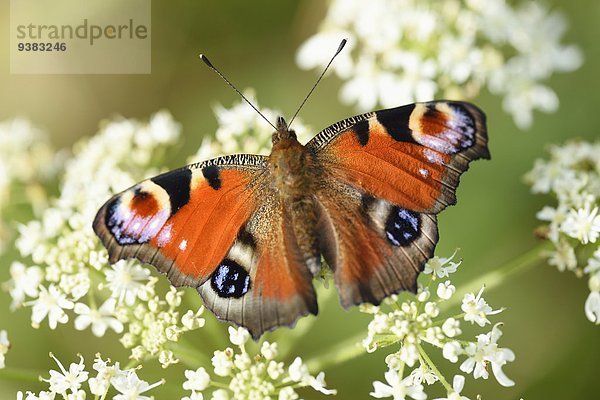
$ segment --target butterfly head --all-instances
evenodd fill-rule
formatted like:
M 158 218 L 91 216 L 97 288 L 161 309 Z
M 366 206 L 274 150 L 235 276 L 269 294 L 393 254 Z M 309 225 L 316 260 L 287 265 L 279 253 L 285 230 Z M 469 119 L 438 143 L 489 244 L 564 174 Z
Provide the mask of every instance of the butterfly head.
M 278 143 L 283 140 L 288 140 L 290 139 L 296 142 L 297 138 L 294 130 L 288 130 L 288 125 L 284 118 L 280 116 L 277 120 L 276 129 L 272 136 L 272 142 L 274 145 Z

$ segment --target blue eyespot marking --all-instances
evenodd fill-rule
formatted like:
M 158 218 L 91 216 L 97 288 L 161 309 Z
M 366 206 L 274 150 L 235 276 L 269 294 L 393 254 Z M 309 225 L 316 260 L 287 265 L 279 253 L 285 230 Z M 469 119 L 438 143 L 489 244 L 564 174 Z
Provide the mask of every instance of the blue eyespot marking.
M 233 260 L 225 259 L 221 263 L 211 277 L 211 285 L 213 289 L 220 297 L 229 298 L 239 298 L 249 291 L 250 285 L 250 277 L 243 267 Z
M 402 208 L 397 206 L 394 206 L 391 211 L 386 222 L 385 230 L 386 236 L 392 245 L 397 246 L 406 246 L 413 242 L 419 235 L 420 225 L 421 223 L 419 214 Z

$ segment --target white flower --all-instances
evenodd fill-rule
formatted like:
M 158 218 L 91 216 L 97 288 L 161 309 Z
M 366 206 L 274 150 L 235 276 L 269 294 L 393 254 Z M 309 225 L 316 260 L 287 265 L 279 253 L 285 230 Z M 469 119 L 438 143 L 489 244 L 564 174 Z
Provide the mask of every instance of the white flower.
M 248 330 L 242 327 L 236 328 L 230 326 L 228 329 L 230 342 L 235 345 L 239 346 L 243 346 L 248 340 L 250 337 Z
M 591 291 L 584 305 L 585 314 L 590 321 L 598 323 L 600 312 L 599 298 L 596 292 L 600 291 L 600 285 L 594 276 L 600 269 L 600 248 L 596 243 L 600 235 L 600 142 L 591 143 L 580 141 L 569 141 L 563 145 L 550 147 L 550 160 L 536 160 L 533 169 L 525 176 L 526 180 L 532 187 L 533 192 L 551 193 L 559 203 L 556 207 L 546 206 L 537 214 L 538 218 L 549 223 L 538 230 L 541 237 L 550 239 L 554 248 L 541 253 L 548 259 L 548 264 L 556 266 L 559 271 L 573 271 L 577 277 L 582 278 L 586 274 L 590 274 L 588 282 Z
M 180 135 L 181 127 L 179 123 L 175 122 L 171 114 L 167 110 L 163 110 L 156 113 L 152 116 L 146 129 L 152 138 L 153 139 L 151 143 L 153 147 L 157 144 L 166 144 L 175 142 Z M 143 140 L 143 128 L 140 133 L 136 134 L 134 138 L 138 140 Z
M 593 253 L 592 257 L 589 258 L 587 264 L 584 268 L 584 272 L 590 274 L 600 271 L 600 245 L 594 253 Z
M 8 283 L 9 292 L 12 298 L 12 302 L 10 307 L 12 311 L 17 307 L 21 306 L 26 296 L 33 297 L 37 297 L 38 293 L 38 288 L 43 278 L 43 273 L 40 267 L 34 266 L 28 268 L 20 262 L 16 261 L 11 264 L 10 269 L 11 280 Z
M 590 276 L 588 284 L 590 289 L 590 293 L 587 298 L 585 304 L 585 313 L 588 319 L 592 322 L 598 325 L 600 324 L 600 270 Z
M 231 372 L 233 365 L 232 357 L 233 351 L 231 348 L 228 348 L 224 351 L 215 351 L 213 356 L 211 360 L 213 365 L 215 374 L 219 376 L 228 376 Z
M 421 364 L 420 366 L 412 371 L 409 376 L 411 380 L 410 381 L 410 385 L 416 385 L 421 384 L 424 382 L 429 385 L 433 384 L 439 380 L 436 374 L 429 368 L 425 364 Z
M 403 400 L 410 397 L 416 400 L 423 400 L 427 397 L 423 390 L 423 385 L 412 385 L 410 382 L 410 376 L 402 380 L 395 370 L 389 370 L 385 373 L 385 377 L 387 384 L 377 381 L 373 382 L 374 391 L 369 394 L 375 398 L 382 398 L 393 397 L 393 400 Z
M 202 305 L 195 314 L 192 310 L 188 310 L 182 317 L 181 320 L 182 324 L 186 329 L 191 330 L 197 329 L 203 327 L 205 324 L 205 319 L 200 317 L 204 311 L 204 307 Z
M 454 285 L 453 286 L 449 280 L 445 281 L 447 282 L 441 283 L 439 284 L 437 290 L 437 294 L 440 299 L 446 300 L 450 299 L 455 292 L 456 289 Z
M 278 352 L 277 347 L 277 343 L 271 343 L 266 341 L 262 344 L 260 352 L 267 360 L 272 360 L 277 357 Z
M 589 320 L 597 325 L 600 325 L 600 292 L 594 291 L 588 295 L 586 300 L 584 309 L 586 316 Z
M 428 274 L 433 274 L 440 278 L 447 278 L 450 274 L 455 272 L 462 262 L 462 260 L 458 262 L 452 261 L 458 250 L 456 250 L 451 256 L 447 258 L 443 258 L 436 256 L 427 261 L 425 265 L 423 273 Z
M 489 375 L 487 369 L 487 363 L 491 364 L 494 375 L 499 383 L 503 386 L 513 386 L 514 382 L 507 377 L 502 370 L 502 366 L 511 361 L 514 361 L 515 357 L 514 353 L 510 349 L 497 347 L 497 340 L 501 337 L 502 333 L 499 328 L 500 324 L 496 324 L 488 334 L 482 334 L 477 336 L 477 343 L 470 343 L 465 347 L 464 351 L 468 358 L 461 364 L 460 369 L 467 373 L 473 372 L 475 379 L 482 378 L 487 379 Z
M 442 325 L 442 332 L 447 336 L 451 338 L 460 335 L 462 332 L 460 328 L 460 321 L 453 318 L 447 318 Z
M 568 235 L 580 241 L 584 244 L 587 244 L 588 242 L 595 243 L 600 235 L 600 215 L 598 215 L 598 207 L 591 208 L 591 206 L 588 202 L 583 208 L 570 210 L 565 220 L 561 225 L 561 229 Z
M 48 316 L 49 327 L 54 330 L 59 322 L 65 324 L 68 320 L 68 316 L 64 311 L 64 309 L 72 309 L 74 306 L 73 302 L 67 299 L 65 295 L 58 290 L 55 285 L 51 284 L 47 290 L 44 286 L 40 286 L 38 298 L 32 302 L 33 306 L 31 319 L 33 327 L 39 327 L 39 323 Z
M 288 386 L 281 389 L 278 396 L 278 400 L 295 400 L 299 399 L 299 397 L 292 387 Z
M 558 99 L 553 90 L 543 84 L 553 73 L 575 70 L 583 63 L 581 53 L 576 47 L 562 44 L 561 40 L 566 30 L 566 22 L 561 15 L 533 2 L 528 2 L 513 6 L 503 0 L 488 0 L 483 7 L 477 2 L 442 2 L 431 0 L 372 0 L 366 8 L 359 1 L 335 0 L 330 2 L 328 11 L 319 31 L 307 40 L 298 50 L 296 61 L 301 68 L 323 68 L 329 61 L 341 39 L 348 38 L 348 44 L 331 68 L 344 82 L 339 95 L 343 101 L 357 104 L 359 109 L 374 108 L 377 104 L 386 107 L 437 97 L 448 98 L 474 98 L 483 88 L 504 97 L 503 105 L 520 127 L 531 125 L 533 111 L 554 112 L 558 106 Z
M 453 363 L 457 363 L 459 355 L 463 354 L 463 350 L 459 342 L 455 341 L 451 341 L 444 344 L 443 349 L 443 357 Z
M 123 373 L 120 369 L 119 363 L 117 362 L 110 366 L 108 361 L 102 360 L 99 354 L 96 354 L 95 363 L 94 361 L 93 367 L 97 372 L 96 377 L 90 378 L 88 382 L 91 393 L 97 396 L 104 396 L 107 392 L 110 386 L 110 382 L 113 376 Z
M 67 372 L 61 362 L 51 354 L 50 355 L 58 365 L 61 371 L 50 370 L 50 378 L 45 382 L 49 382 L 51 391 L 60 394 L 64 394 L 68 389 L 72 392 L 77 392 L 83 382 L 87 381 L 88 377 L 88 372 L 84 370 L 85 368 L 83 357 L 80 354 L 80 360 L 79 364 L 71 363 Z
M 407 364 L 407 365 L 411 367 L 415 364 L 419 357 L 418 354 L 418 350 L 416 346 L 412 343 L 404 342 L 398 353 L 400 360 Z
M 92 309 L 84 303 L 75 303 L 74 312 L 79 315 L 74 322 L 75 328 L 78 330 L 85 330 L 91 323 L 92 327 L 92 332 L 95 336 L 100 337 L 104 336 L 107 328 L 109 327 L 119 334 L 123 331 L 123 324 L 114 317 L 115 313 L 116 299 L 112 298 L 108 298 L 98 309 Z
M 5 368 L 5 355 L 8 351 L 10 347 L 10 342 L 9 342 L 6 330 L 0 330 L 0 369 Z
M 464 376 L 460 375 L 455 375 L 453 381 L 452 391 L 448 393 L 448 396 L 444 398 L 438 398 L 433 400 L 469 400 L 467 397 L 459 395 L 464 387 L 465 380 Z
M 326 395 L 333 395 L 337 394 L 337 390 L 333 389 L 328 389 L 324 386 L 326 386 L 325 380 L 325 376 L 324 372 L 320 372 L 316 377 L 310 377 L 308 380 L 308 384 L 314 389 Z
M 577 260 L 574 248 L 565 240 L 561 239 L 555 243 L 555 250 L 543 252 L 544 255 L 548 257 L 548 264 L 551 265 L 556 266 L 559 271 L 574 270 L 577 266 Z
M 110 266 L 112 268 L 105 271 L 107 285 L 112 293 L 112 297 L 118 299 L 119 303 L 124 302 L 128 305 L 133 305 L 138 294 L 143 288 L 145 283 L 150 275 L 149 271 L 141 266 L 127 261 L 122 260 Z
M 293 362 L 289 367 L 289 375 L 292 381 L 297 382 L 302 382 L 307 380 L 310 376 L 308 371 L 308 367 L 303 363 L 301 357 L 296 357 Z
M 280 378 L 284 373 L 284 363 L 282 362 L 270 361 L 267 366 L 267 373 L 268 375 L 271 379 L 276 380 Z
M 210 377 L 204 368 L 200 367 L 196 371 L 190 370 L 185 370 L 185 376 L 187 379 L 183 384 L 183 389 L 193 391 L 200 391 L 205 390 L 208 386 L 210 382 Z
M 113 397 L 113 400 L 151 400 L 151 398 L 147 396 L 142 396 L 142 394 L 164 383 L 164 380 L 162 380 L 150 385 L 145 381 L 140 379 L 139 378 L 134 370 L 129 370 L 120 374 L 119 374 L 111 379 L 111 385 L 120 393 Z
M 465 314 L 464 317 L 465 321 L 468 321 L 476 323 L 482 327 L 491 322 L 487 319 L 487 315 L 493 315 L 502 311 L 502 309 L 497 310 L 493 310 L 481 296 L 485 288 L 483 286 L 476 297 L 473 293 L 468 293 L 464 296 L 461 307 Z
M 56 396 L 56 393 L 51 391 L 42 391 L 37 395 L 27 390 L 25 399 L 24 400 L 54 400 Z M 18 392 L 17 393 L 17 400 L 23 400 L 23 393 L 20 391 Z

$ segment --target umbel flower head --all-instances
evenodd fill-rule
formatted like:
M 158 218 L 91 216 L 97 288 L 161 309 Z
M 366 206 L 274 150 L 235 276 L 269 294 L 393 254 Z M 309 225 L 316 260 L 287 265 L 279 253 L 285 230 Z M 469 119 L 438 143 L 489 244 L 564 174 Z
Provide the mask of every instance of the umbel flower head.
M 548 160 L 536 159 L 533 169 L 524 177 L 533 192 L 551 195 L 554 200 L 552 204 L 543 207 L 537 214 L 537 218 L 545 223 L 537 232 L 552 244 L 553 249 L 545 253 L 549 264 L 555 266 L 560 271 L 573 271 L 577 277 L 587 277 L 590 293 L 584 305 L 585 316 L 593 323 L 600 325 L 600 142 L 591 143 L 579 141 L 570 141 L 563 145 L 549 147 L 550 157 Z
M 212 360 L 214 378 L 202 367 L 195 370 L 186 370 L 185 375 L 187 379 L 183 384 L 184 390 L 191 391 L 190 395 L 183 399 L 188 400 L 203 399 L 203 393 L 208 390 L 212 390 L 212 399 L 231 399 L 235 400 L 256 399 L 269 399 L 290 400 L 299 399 L 295 389 L 301 387 L 310 387 L 326 395 L 336 394 L 336 390 L 326 389 L 323 371 L 315 376 L 311 375 L 300 357 L 296 357 L 287 368 L 283 362 L 277 361 L 278 351 L 277 343 L 263 342 L 258 353 L 253 355 L 246 350 L 246 344 L 250 337 L 249 332 L 243 328 L 229 327 L 229 339 L 236 349 L 229 347 L 222 351 L 215 351 Z
M 12 227 L 15 221 L 11 220 L 15 214 L 14 209 L 16 204 L 25 203 L 31 205 L 33 213 L 38 214 L 47 203 L 47 195 L 44 185 L 50 182 L 58 170 L 62 160 L 62 154 L 55 151 L 52 147 L 45 132 L 35 126 L 26 119 L 16 118 L 0 122 L 0 254 L 2 254 L 14 234 Z
M 499 323 L 493 326 L 491 331 L 477 335 L 475 342 L 462 337 L 461 321 L 477 325 L 482 328 L 491 323 L 488 317 L 500 313 L 502 309 L 494 310 L 483 298 L 484 287 L 477 294 L 468 293 L 462 298 L 461 313 L 454 315 L 441 317 L 442 311 L 452 305 L 455 288 L 449 279 L 451 273 L 456 271 L 460 263 L 452 261 L 456 253 L 448 258 L 433 257 L 425 266 L 424 274 L 429 275 L 428 284 L 420 287 L 415 299 L 401 301 L 399 296 L 391 296 L 382 307 L 362 306 L 363 311 L 374 315 L 368 327 L 368 335 L 362 344 L 369 353 L 385 347 L 398 346 L 398 350 L 386 356 L 388 370 L 385 374 L 386 383 L 378 381 L 374 382 L 371 396 L 377 398 L 393 397 L 395 399 L 411 398 L 417 400 L 426 399 L 424 384 L 431 385 L 439 381 L 448 393 L 448 398 L 462 399 L 459 394 L 464 386 L 464 377 L 457 374 L 452 387 L 428 355 L 432 348 L 441 351 L 443 357 L 452 363 L 456 363 L 463 358 L 459 368 L 463 373 L 472 374 L 475 379 L 489 377 L 488 367 L 491 366 L 492 372 L 497 381 L 504 386 L 513 386 L 514 382 L 507 377 L 501 368 L 516 358 L 510 349 L 499 347 L 497 343 L 502 334 Z M 407 368 L 413 369 L 408 373 Z
M 96 376 L 91 376 L 92 372 L 88 371 L 84 363 L 84 359 L 80 354 L 78 363 L 71 363 L 67 368 L 51 353 L 50 356 L 58 366 L 58 370 L 49 370 L 50 378 L 39 378 L 44 382 L 48 383 L 48 390 L 42 391 L 37 394 L 29 391 L 25 393 L 18 391 L 17 400 L 51 400 L 59 397 L 71 400 L 83 400 L 87 398 L 103 399 L 110 398 L 117 400 L 152 400 L 145 394 L 154 388 L 164 383 L 162 380 L 152 384 L 140 379 L 135 369 L 121 369 L 119 362 L 111 363 L 110 359 L 103 360 L 97 353 L 93 367 Z
M 151 277 L 150 271 L 134 261 L 121 261 L 109 267 L 106 253 L 94 235 L 91 225 L 99 204 L 112 194 L 149 175 L 156 175 L 159 162 L 158 152 L 179 138 L 180 128 L 169 113 L 163 111 L 153 115 L 147 124 L 129 119 L 119 119 L 104 123 L 99 133 L 90 139 L 84 139 L 74 146 L 72 157 L 67 160 L 58 198 L 51 199 L 51 206 L 42 213 L 40 218 L 20 226 L 16 246 L 23 258 L 10 266 L 10 280 L 4 285 L 12 297 L 11 308 L 30 307 L 32 326 L 36 328 L 46 325 L 51 329 L 72 322 L 76 330 L 90 329 L 95 336 L 104 336 L 108 330 L 121 334 L 121 343 L 130 350 L 133 360 L 156 358 L 165 367 L 177 361 L 167 344 L 177 341 L 182 333 L 203 326 L 202 310 L 180 310 L 182 293 L 172 290 L 159 292 L 156 288 L 157 278 Z M 117 140 L 120 146 L 113 146 Z
M 484 88 L 503 98 L 503 106 L 520 128 L 531 126 L 533 111 L 555 112 L 558 107 L 558 98 L 554 91 L 543 83 L 554 73 L 576 70 L 582 63 L 582 55 L 577 47 L 560 43 L 568 25 L 563 16 L 535 1 L 521 1 L 514 5 L 503 0 L 438 1 L 434 0 L 371 0 L 366 7 L 361 0 L 332 0 L 319 31 L 303 44 L 297 54 L 297 64 L 304 69 L 324 67 L 342 38 L 348 38 L 348 47 L 331 67 L 344 82 L 340 92 L 340 99 L 349 104 L 356 104 L 361 111 L 369 111 L 378 106 L 393 107 L 417 101 L 428 101 L 436 97 L 458 99 L 472 99 Z

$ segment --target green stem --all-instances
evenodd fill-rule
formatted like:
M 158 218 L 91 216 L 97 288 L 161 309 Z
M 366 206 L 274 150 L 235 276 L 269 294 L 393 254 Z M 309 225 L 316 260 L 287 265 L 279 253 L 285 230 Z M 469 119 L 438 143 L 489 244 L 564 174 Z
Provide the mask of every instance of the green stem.
M 47 375 L 47 372 L 38 371 L 26 369 L 21 369 L 12 367 L 8 367 L 4 369 L 0 369 L 0 380 L 13 381 L 30 382 L 34 382 L 39 383 L 40 379 L 39 379 L 45 372 Z
M 421 357 L 425 360 L 426 364 L 436 375 L 448 393 L 452 392 L 454 390 L 451 386 L 446 380 L 445 378 L 437 368 L 420 344 L 416 344 L 418 350 Z
M 548 242 L 543 243 L 531 249 L 504 265 L 475 278 L 461 286 L 456 292 L 450 300 L 440 303 L 440 309 L 446 309 L 461 302 L 464 294 L 478 291 L 484 284 L 488 290 L 497 287 L 507 280 L 509 277 L 513 277 L 530 269 L 539 264 L 541 260 L 540 255 L 541 251 L 548 248 Z M 307 360 L 307 365 L 311 371 L 319 371 L 330 365 L 337 365 L 354 358 L 362 355 L 366 352 L 360 343 L 366 336 L 362 332 L 345 340 L 339 344 L 322 353 Z

